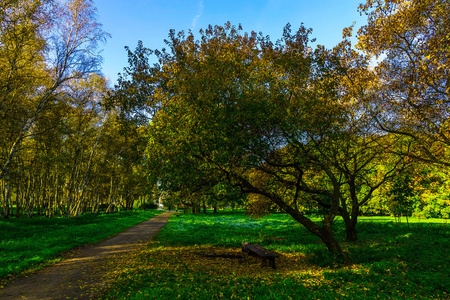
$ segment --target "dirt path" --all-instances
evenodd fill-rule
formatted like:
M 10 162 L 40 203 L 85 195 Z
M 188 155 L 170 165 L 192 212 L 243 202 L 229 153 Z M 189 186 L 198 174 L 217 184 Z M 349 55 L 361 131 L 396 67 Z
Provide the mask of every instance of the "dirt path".
M 99 291 L 105 288 L 105 283 L 102 279 L 109 262 L 119 256 L 128 254 L 133 251 L 146 244 L 167 222 L 169 218 L 173 213 L 165 212 L 130 228 L 109 239 L 88 247 L 81 248 L 68 258 L 58 263 L 29 276 L 12 281 L 5 288 L 0 290 L 0 299 L 4 300 L 8 299 L 92 299 L 99 295 Z

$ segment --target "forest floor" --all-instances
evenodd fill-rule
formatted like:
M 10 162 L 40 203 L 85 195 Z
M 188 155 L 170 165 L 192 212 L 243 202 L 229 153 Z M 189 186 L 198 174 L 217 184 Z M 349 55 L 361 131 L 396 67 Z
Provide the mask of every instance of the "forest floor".
M 40 270 L 26 277 L 20 277 L 10 282 L 2 289 L 0 289 L 0 299 L 93 299 L 100 295 L 100 292 L 107 287 L 112 278 L 106 278 L 105 275 L 110 267 L 115 267 L 114 260 L 118 262 L 123 261 L 125 255 L 128 255 L 146 245 L 151 238 L 165 225 L 170 217 L 173 213 L 169 212 L 165 212 L 130 228 L 122 232 L 111 238 L 90 246 L 82 247 L 68 253 L 65 259 L 60 262 L 46 268 Z

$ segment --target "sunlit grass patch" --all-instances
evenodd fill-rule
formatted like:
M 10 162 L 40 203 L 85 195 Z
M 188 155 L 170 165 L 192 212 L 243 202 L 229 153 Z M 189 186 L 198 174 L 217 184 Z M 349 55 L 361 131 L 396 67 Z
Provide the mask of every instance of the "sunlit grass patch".
M 277 260 L 277 270 L 261 266 L 260 259 L 245 255 L 237 248 L 231 248 L 204 246 L 187 246 L 177 247 L 163 246 L 155 242 L 134 255 L 127 263 L 127 269 L 116 268 L 116 286 L 104 299 L 158 299 L 162 298 L 181 299 L 297 299 L 337 299 L 347 297 L 355 298 L 362 297 L 369 299 L 382 299 L 386 298 L 401 299 L 405 296 L 409 299 L 421 299 L 421 295 L 415 295 L 417 286 L 413 283 L 402 281 L 404 264 L 396 267 L 380 264 L 369 268 L 359 265 L 334 269 L 310 264 L 304 255 L 290 253 L 281 255 Z
M 305 296 L 311 287 L 323 282 L 324 278 L 318 269 L 309 270 L 310 278 L 306 279 L 284 276 L 290 274 L 297 274 L 307 266 L 304 256 L 291 254 L 283 255 L 277 259 L 277 269 L 273 270 L 270 268 L 261 266 L 261 261 L 257 258 L 243 254 L 240 248 L 234 248 L 211 246 L 184 246 L 178 247 L 162 246 L 156 242 L 152 242 L 147 249 L 135 254 L 124 271 L 118 271 L 116 285 L 121 287 L 110 292 L 106 299 L 156 299 L 166 297 L 173 299 L 248 299 L 275 299 L 271 287 L 275 287 L 277 296 Z M 319 276 L 320 280 L 310 280 L 314 276 Z M 248 295 L 251 290 L 253 295 Z

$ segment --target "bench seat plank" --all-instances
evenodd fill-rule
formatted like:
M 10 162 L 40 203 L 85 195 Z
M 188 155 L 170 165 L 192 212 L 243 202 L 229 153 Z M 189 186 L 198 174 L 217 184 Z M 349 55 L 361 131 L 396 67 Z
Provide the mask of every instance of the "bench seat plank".
M 252 244 L 248 242 L 243 242 L 242 245 L 242 251 L 246 252 L 252 255 L 255 255 L 263 259 L 264 264 L 268 264 L 266 263 L 269 262 L 270 266 L 275 269 L 275 258 L 278 257 L 278 254 L 266 249 L 263 247 L 257 244 Z

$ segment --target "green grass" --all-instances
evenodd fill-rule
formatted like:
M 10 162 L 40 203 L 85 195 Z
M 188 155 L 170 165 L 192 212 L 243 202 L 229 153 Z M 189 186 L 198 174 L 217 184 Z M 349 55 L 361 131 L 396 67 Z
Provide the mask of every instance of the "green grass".
M 156 240 L 150 243 L 147 248 L 127 259 L 112 275 L 116 284 L 104 295 L 105 299 L 317 299 L 448 299 L 450 295 L 450 227 L 445 220 L 431 220 L 411 219 L 409 231 L 406 222 L 398 224 L 391 217 L 362 217 L 359 224 L 359 241 L 355 243 L 344 242 L 345 233 L 342 221 L 336 221 L 336 233 L 343 246 L 351 255 L 355 264 L 349 267 L 337 264 L 319 239 L 285 215 L 277 214 L 253 221 L 243 214 L 225 213 L 217 215 L 181 215 L 172 217 L 167 225 L 158 234 Z M 257 258 L 243 256 L 239 247 L 242 241 L 254 242 L 279 253 L 276 270 L 261 266 Z
M 11 219 L 4 219 L 0 220 L 0 279 L 5 277 L 34 267 L 44 262 L 48 262 L 55 259 L 58 254 L 76 247 L 96 242 L 102 240 L 131 226 L 148 219 L 160 213 L 160 211 L 152 210 L 145 211 L 136 210 L 110 214 L 87 214 L 77 218 L 68 219 L 63 217 L 58 217 L 48 218 L 42 217 Z

